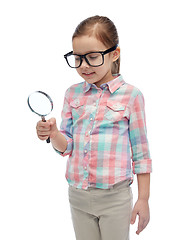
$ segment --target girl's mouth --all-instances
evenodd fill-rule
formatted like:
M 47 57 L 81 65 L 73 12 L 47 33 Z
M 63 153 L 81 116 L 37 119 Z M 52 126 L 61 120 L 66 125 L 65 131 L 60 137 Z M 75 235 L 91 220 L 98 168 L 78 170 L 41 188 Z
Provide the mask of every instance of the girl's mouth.
M 85 76 L 88 77 L 93 75 L 95 73 L 93 72 L 89 73 L 81 73 Z

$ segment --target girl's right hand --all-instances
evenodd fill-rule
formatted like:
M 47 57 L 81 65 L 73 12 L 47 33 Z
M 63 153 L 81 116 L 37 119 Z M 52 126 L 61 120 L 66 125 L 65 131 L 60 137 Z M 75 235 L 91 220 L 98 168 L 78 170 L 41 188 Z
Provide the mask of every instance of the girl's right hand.
M 51 140 L 53 138 L 57 135 L 58 131 L 56 123 L 56 119 L 54 118 L 52 118 L 46 121 L 47 122 L 39 121 L 37 124 L 36 129 L 38 137 L 41 140 L 47 140 L 49 136 Z

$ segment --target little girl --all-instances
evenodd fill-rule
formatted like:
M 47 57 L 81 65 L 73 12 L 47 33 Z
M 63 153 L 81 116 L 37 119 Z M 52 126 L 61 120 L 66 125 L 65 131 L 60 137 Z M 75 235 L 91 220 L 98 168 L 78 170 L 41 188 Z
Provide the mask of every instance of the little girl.
M 73 85 L 66 90 L 62 114 L 62 119 L 60 130 L 57 129 L 56 120 L 53 118 L 45 122 L 40 121 L 37 125 L 37 132 L 39 139 L 46 140 L 49 136 L 54 149 L 62 156 L 69 156 L 67 163 L 66 174 L 66 178 L 69 184 L 69 199 L 71 210 L 73 224 L 77 240 L 125 240 L 129 239 L 129 229 L 130 223 L 134 224 L 137 214 L 139 218 L 137 233 L 138 234 L 145 228 L 149 221 L 149 204 L 148 206 L 151 165 L 151 161 L 146 132 L 146 126 L 143 95 L 137 88 L 125 82 L 123 78 L 119 73 L 120 67 L 120 55 L 119 40 L 116 28 L 111 20 L 106 17 L 94 16 L 83 21 L 79 24 L 74 33 L 72 38 L 73 50 L 64 56 L 69 66 L 76 69 L 78 73 L 85 81 Z M 132 173 L 137 174 L 138 186 L 138 199 L 132 210 L 132 196 L 130 184 L 132 183 L 133 175 Z

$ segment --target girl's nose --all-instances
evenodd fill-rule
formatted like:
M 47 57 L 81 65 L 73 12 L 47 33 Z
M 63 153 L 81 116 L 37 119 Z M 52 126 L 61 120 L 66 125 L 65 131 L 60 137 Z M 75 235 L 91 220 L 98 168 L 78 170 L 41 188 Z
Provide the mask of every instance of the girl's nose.
M 89 68 L 89 65 L 83 57 L 82 63 L 80 67 L 83 68 Z

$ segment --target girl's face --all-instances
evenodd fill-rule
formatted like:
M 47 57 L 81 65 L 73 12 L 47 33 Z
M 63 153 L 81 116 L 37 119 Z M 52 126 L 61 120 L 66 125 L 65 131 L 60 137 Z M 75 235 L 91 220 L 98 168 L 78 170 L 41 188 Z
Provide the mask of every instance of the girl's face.
M 104 64 L 98 67 L 95 67 L 89 66 L 87 62 L 86 62 L 84 58 L 83 61 L 80 67 L 76 69 L 78 73 L 83 79 L 89 83 L 94 83 L 98 88 L 102 84 L 107 82 L 113 79 L 112 72 L 111 74 L 112 63 L 117 60 L 120 54 L 120 48 L 119 50 L 118 46 L 116 50 L 105 55 L 104 56 Z M 75 37 L 73 40 L 73 53 L 83 55 L 90 52 L 104 51 L 108 49 L 105 45 L 94 37 L 84 36 L 80 36 L 82 37 Z

